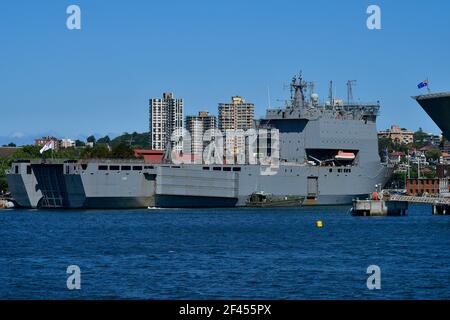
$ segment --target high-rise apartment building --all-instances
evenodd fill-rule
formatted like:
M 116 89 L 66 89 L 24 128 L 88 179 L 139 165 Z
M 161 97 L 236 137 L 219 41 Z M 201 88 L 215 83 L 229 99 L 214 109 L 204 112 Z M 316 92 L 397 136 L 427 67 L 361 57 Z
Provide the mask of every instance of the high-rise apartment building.
M 215 116 L 211 115 L 205 111 L 200 111 L 197 116 L 186 116 L 186 129 L 190 134 L 191 142 L 191 152 L 194 156 L 195 159 L 202 159 L 203 152 L 206 142 L 203 141 L 203 136 L 205 132 L 211 129 L 217 129 L 217 120 Z
M 245 152 L 245 137 L 243 136 L 243 132 L 254 127 L 254 111 L 255 107 L 253 103 L 246 103 L 242 97 L 238 96 L 233 96 L 231 102 L 232 103 L 219 103 L 219 128 L 224 136 L 224 150 L 227 161 L 236 161 L 237 158 L 239 154 L 241 158 Z
M 149 104 L 149 120 L 150 146 L 152 150 L 165 150 L 171 139 L 172 134 L 177 130 L 183 130 L 183 99 L 174 99 L 172 93 L 164 93 L 162 99 L 158 98 L 150 99 Z M 182 147 L 181 145 L 176 145 L 176 150 L 181 151 Z M 174 142 L 172 140 L 172 148 Z
M 238 96 L 233 96 L 231 103 L 219 103 L 219 129 L 224 132 L 226 130 L 236 130 L 241 129 L 245 130 L 253 128 L 254 114 L 254 109 L 255 107 L 253 103 L 246 103 L 242 97 Z

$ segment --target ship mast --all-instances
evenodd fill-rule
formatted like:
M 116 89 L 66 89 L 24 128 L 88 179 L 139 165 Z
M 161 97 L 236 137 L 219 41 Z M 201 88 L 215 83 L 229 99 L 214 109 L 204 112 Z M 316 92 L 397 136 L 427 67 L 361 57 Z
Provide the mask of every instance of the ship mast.
M 353 103 L 353 85 L 356 84 L 356 80 L 348 80 L 347 83 L 347 102 L 350 106 L 351 103 Z
M 291 82 L 291 95 L 292 107 L 295 108 L 301 108 L 305 107 L 305 99 L 304 92 L 303 90 L 307 87 L 307 83 L 303 80 L 301 71 L 298 75 L 294 76 Z

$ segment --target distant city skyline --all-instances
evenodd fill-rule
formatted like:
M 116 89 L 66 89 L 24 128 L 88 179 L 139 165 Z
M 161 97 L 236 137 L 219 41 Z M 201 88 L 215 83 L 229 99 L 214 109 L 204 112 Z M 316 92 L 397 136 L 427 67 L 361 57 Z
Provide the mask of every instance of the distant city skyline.
M 232 0 L 221 3 L 198 1 L 149 2 L 145 1 L 104 3 L 81 0 L 76 3 L 82 11 L 82 30 L 67 30 L 66 23 L 68 1 L 10 2 L 0 4 L 0 39 L 2 46 L 0 53 L 0 105 L 1 114 L 0 144 L 25 141 L 44 135 L 52 135 L 64 138 L 81 139 L 92 134 L 113 136 L 126 132 L 148 132 L 148 100 L 170 91 L 185 101 L 185 115 L 194 115 L 203 110 L 217 116 L 218 104 L 236 95 L 243 96 L 255 104 L 255 117 L 261 117 L 269 105 L 279 108 L 289 96 L 289 90 L 284 88 L 294 74 L 302 69 L 306 81 L 315 81 L 321 100 L 328 95 L 328 80 L 334 80 L 334 95 L 346 100 L 346 80 L 358 80 L 353 90 L 355 98 L 364 101 L 380 101 L 382 108 L 377 124 L 378 130 L 389 128 L 392 123 L 415 131 L 421 126 L 425 132 L 440 134 L 440 130 L 411 96 L 427 92 L 415 86 L 428 77 L 432 91 L 450 91 L 450 42 L 450 22 L 447 17 L 450 7 L 447 1 L 431 1 L 426 3 L 416 0 L 405 3 L 388 1 L 355 1 L 340 3 L 329 1 L 243 1 Z M 379 4 L 382 14 L 382 30 L 368 30 L 366 26 L 366 10 L 369 4 Z M 167 15 L 159 12 L 170 13 L 171 23 L 166 23 Z M 268 102 L 268 88 L 271 98 Z

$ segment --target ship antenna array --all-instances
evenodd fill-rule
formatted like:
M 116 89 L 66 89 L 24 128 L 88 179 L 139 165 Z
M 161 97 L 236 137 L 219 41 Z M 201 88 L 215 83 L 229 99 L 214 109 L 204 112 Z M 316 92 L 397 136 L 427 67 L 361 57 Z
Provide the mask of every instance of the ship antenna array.
M 310 93 L 310 98 L 312 94 L 316 92 L 314 92 L 315 90 L 315 83 L 313 82 L 307 82 L 307 86 Z
M 334 107 L 333 94 L 333 82 L 332 79 L 329 83 L 329 97 L 328 95 L 329 101 L 331 106 Z
M 303 91 L 307 86 L 307 82 L 303 80 L 302 74 L 301 70 L 299 74 L 299 75 L 294 76 L 291 83 L 291 99 L 293 107 L 298 107 L 303 108 L 305 105 L 305 100 L 304 91 Z
M 356 84 L 356 80 L 348 80 L 347 83 L 347 100 L 348 104 L 354 103 L 353 102 L 353 85 Z

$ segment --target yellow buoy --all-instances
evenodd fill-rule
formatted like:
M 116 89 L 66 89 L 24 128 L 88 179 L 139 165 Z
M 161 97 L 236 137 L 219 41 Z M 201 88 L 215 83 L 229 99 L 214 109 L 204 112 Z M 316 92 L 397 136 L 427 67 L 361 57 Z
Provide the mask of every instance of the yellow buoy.
M 318 228 L 322 228 L 323 226 L 323 222 L 321 220 L 317 220 L 319 221 L 316 221 L 316 225 Z

